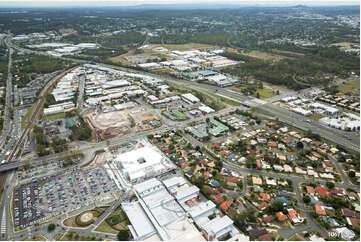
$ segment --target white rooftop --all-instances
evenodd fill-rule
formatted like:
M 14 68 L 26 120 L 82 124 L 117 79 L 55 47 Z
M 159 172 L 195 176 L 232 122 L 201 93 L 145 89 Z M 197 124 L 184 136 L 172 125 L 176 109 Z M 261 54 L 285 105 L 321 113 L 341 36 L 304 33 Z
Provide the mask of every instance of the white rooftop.
M 176 195 L 175 196 L 177 200 L 181 200 L 195 193 L 199 193 L 199 188 L 193 185 L 193 186 L 182 188 L 178 190 Z
M 140 205 L 139 202 L 135 202 L 131 203 L 122 203 L 123 210 L 124 210 L 131 223 L 133 228 L 133 232 L 137 233 L 136 234 L 136 237 L 140 237 L 140 238 L 148 236 L 156 232 L 151 222 L 146 215 Z
M 180 186 L 186 183 L 185 179 L 184 178 L 180 176 L 175 176 L 177 177 L 168 178 L 170 179 L 163 180 L 163 184 L 168 188 L 175 186 Z
M 210 235 L 212 234 L 214 235 L 218 234 L 228 227 L 233 224 L 233 221 L 226 215 L 222 217 L 217 217 L 211 220 L 207 223 L 202 226 L 205 231 Z

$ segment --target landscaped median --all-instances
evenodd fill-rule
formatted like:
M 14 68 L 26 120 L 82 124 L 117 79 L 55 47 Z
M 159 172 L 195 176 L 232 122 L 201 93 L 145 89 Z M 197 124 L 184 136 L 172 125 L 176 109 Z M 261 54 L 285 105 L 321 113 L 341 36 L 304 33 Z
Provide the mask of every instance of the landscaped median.
M 63 222 L 64 225 L 68 227 L 77 227 L 84 228 L 90 226 L 97 218 L 103 214 L 108 207 L 104 206 L 105 207 L 98 207 L 91 210 L 89 210 L 74 216 L 66 219 Z

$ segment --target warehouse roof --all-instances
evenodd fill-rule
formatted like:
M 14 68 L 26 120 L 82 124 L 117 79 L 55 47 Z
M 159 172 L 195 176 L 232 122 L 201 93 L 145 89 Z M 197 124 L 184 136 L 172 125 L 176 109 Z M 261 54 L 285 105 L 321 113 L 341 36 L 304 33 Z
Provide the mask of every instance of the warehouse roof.
M 134 237 L 136 238 L 140 237 L 140 238 L 148 236 L 155 233 L 156 232 L 151 222 L 146 215 L 143 210 L 139 203 L 140 202 L 134 202 L 132 203 L 122 203 L 123 210 L 124 210 L 132 225 L 133 230 L 131 230 Z

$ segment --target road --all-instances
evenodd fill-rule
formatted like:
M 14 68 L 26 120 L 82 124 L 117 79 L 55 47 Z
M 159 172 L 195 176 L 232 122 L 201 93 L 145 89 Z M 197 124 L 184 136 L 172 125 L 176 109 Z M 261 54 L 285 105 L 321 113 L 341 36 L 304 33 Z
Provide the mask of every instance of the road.
M 354 140 L 349 141 L 341 137 L 343 134 L 327 127 L 322 126 L 317 122 L 307 122 L 304 117 L 280 108 L 276 106 L 257 99 L 248 97 L 226 89 L 209 85 L 183 80 L 179 80 L 174 78 L 154 75 L 144 72 L 136 71 L 125 68 L 109 65 L 99 64 L 104 66 L 120 70 L 124 70 L 152 76 L 158 78 L 164 79 L 169 82 L 179 85 L 181 83 L 194 89 L 198 89 L 217 94 L 238 101 L 239 103 L 253 106 L 270 113 L 281 120 L 291 125 L 307 130 L 309 129 L 325 138 L 345 146 L 351 149 L 358 150 L 359 143 Z M 327 232 L 316 223 L 306 210 L 303 202 L 301 193 L 299 189 L 300 184 L 306 182 L 314 180 L 305 177 L 293 176 L 291 174 L 267 172 L 265 171 L 242 168 L 226 161 L 223 162 L 224 167 L 243 174 L 244 187 L 243 194 L 246 193 L 246 178 L 247 174 L 256 175 L 261 175 L 267 177 L 290 179 L 292 181 L 300 209 L 308 220 L 308 224 L 309 228 L 320 232 L 323 236 L 328 237 Z M 143 138 L 149 134 L 167 131 L 171 129 L 178 129 L 187 126 L 189 122 L 184 122 L 180 123 L 174 122 L 168 122 L 162 127 L 154 130 L 150 130 L 139 134 L 132 134 L 126 137 L 109 139 L 109 145 L 115 145 L 127 142 L 133 139 Z M 96 144 L 87 144 L 79 143 L 79 149 L 89 157 L 97 150 L 107 148 L 106 142 L 101 142 Z M 359 191 L 359 187 L 350 183 L 340 167 L 337 165 L 337 161 L 333 160 L 343 179 L 343 183 L 335 183 L 336 187 L 345 188 L 350 188 Z M 9 208 L 9 203 L 12 199 L 5 199 L 0 208 L 1 219 L 4 216 L 9 216 L 5 208 Z M 4 190 L 4 198 L 10 197 L 13 185 L 12 181 L 13 177 L 7 180 L 7 184 L 11 184 Z M 189 136 L 184 136 L 190 140 L 193 145 L 203 146 L 204 144 L 196 140 Z M 43 224 L 37 231 L 32 231 L 32 236 L 36 233 L 43 234 L 47 224 Z M 71 229 L 79 234 L 86 233 L 87 235 L 95 233 L 82 229 Z M 16 167 L 22 164 L 20 160 L 6 165 Z M 29 232 L 25 231 L 16 234 L 27 236 Z M 8 224 L 6 229 L 10 230 L 10 223 L 11 219 L 6 219 Z M 57 158 L 63 154 L 57 154 L 48 157 L 51 158 Z M 99 223 L 103 220 L 103 216 L 95 222 Z M 307 229 L 308 227 L 300 227 L 299 230 Z M 319 184 L 326 184 L 321 179 Z M 115 207 L 111 209 L 107 213 L 112 211 Z M 0 170 L 5 166 L 0 166 Z M 220 113 L 214 114 L 219 115 Z
M 333 142 L 339 144 L 355 151 L 359 151 L 360 147 L 360 140 L 355 138 L 351 136 L 346 132 L 328 127 L 323 125 L 319 122 L 285 109 L 269 103 L 262 105 L 258 106 L 257 108 L 276 117 L 281 121 L 290 124 L 295 127 L 306 130 L 310 130 L 314 133 L 319 134 L 320 136 Z M 350 137 L 346 139 L 345 136 Z
M 155 78 L 162 79 L 168 82 L 179 85 L 184 85 L 194 89 L 199 89 L 222 96 L 226 97 L 235 101 L 237 101 L 241 104 L 245 104 L 252 107 L 258 107 L 269 112 L 274 116 L 291 125 L 311 129 L 311 131 L 336 143 L 338 143 L 350 149 L 358 151 L 360 148 L 360 142 L 350 134 L 345 132 L 341 132 L 335 129 L 324 126 L 316 121 L 311 121 L 310 126 L 307 122 L 305 117 L 286 110 L 276 106 L 266 101 L 266 102 L 256 98 L 251 97 L 229 90 L 226 88 L 217 87 L 212 85 L 190 81 L 177 79 L 172 77 L 153 74 L 148 72 L 131 69 L 108 64 L 96 63 L 98 65 L 119 70 L 151 76 Z M 27 53 L 34 53 L 47 55 L 49 54 L 39 51 L 34 51 L 16 46 L 10 42 L 10 38 L 6 38 L 5 41 L 7 45 Z M 74 61 L 81 63 L 88 63 L 88 61 L 75 59 L 72 58 L 58 57 L 64 59 Z M 334 84 L 343 82 L 342 80 Z M 347 139 L 343 138 L 347 136 Z M 302 92 L 303 90 L 298 91 Z
M 13 90 L 12 81 L 12 74 L 11 70 L 12 64 L 12 59 L 13 49 L 9 47 L 8 67 L 7 81 L 6 90 L 6 101 L 4 113 L 5 115 L 3 123 L 4 125 L 2 134 L 0 138 L 0 144 L 3 144 L 8 136 L 10 135 L 10 133 L 12 125 L 12 121 L 10 115 L 10 110 L 13 106 L 12 97 L 12 88 Z

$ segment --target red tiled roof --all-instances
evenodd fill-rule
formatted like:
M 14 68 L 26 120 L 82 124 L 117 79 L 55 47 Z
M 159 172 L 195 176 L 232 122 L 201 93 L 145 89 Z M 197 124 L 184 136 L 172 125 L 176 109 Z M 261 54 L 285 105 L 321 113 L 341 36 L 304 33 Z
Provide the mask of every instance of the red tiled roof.
M 306 186 L 307 193 L 311 195 L 314 195 L 315 191 L 313 187 L 310 186 Z
M 279 221 L 283 221 L 287 220 L 288 217 L 284 214 L 281 212 L 277 212 L 276 215 Z
M 326 215 L 326 211 L 321 205 L 317 204 L 315 204 L 315 209 L 317 214 L 322 215 Z
M 227 211 L 230 206 L 232 205 L 232 201 L 227 201 L 223 202 L 220 206 L 220 207 L 222 210 Z
M 263 222 L 268 223 L 272 222 L 274 220 L 274 216 L 270 215 L 267 216 L 263 218 Z
M 215 202 L 219 203 L 224 201 L 224 198 L 219 194 L 218 193 L 215 197 Z
M 252 150 L 248 150 L 250 151 L 247 151 L 247 153 L 252 155 L 256 154 L 256 151 Z
M 317 186 L 316 189 L 319 195 L 322 196 L 328 196 L 329 192 L 328 193 L 328 189 L 327 187 Z
M 239 179 L 236 177 L 227 177 L 226 179 L 230 182 L 237 183 Z
M 208 191 L 213 194 L 218 194 L 219 193 L 218 189 L 214 188 L 210 188 L 212 187 L 208 188 Z
M 342 215 L 346 216 L 347 217 L 358 217 L 359 219 L 360 215 L 360 214 L 354 211 L 347 208 L 341 208 Z
M 261 166 L 261 161 L 260 160 L 256 160 L 257 168 L 259 168 L 260 170 Z
M 310 152 L 315 156 L 319 158 L 323 157 L 322 156 L 316 152 L 314 151 Z
M 272 239 L 271 235 L 267 233 L 267 234 L 262 235 L 258 237 L 258 240 L 261 241 L 272 241 Z
M 271 141 L 268 143 L 268 147 L 277 147 L 278 145 L 276 142 L 272 141 Z
M 270 195 L 266 193 L 261 192 L 260 194 L 259 194 L 264 201 L 268 201 L 270 199 Z
M 266 209 L 264 208 L 268 207 L 268 203 L 266 202 L 262 202 L 258 205 L 258 209 L 261 210 Z
M 277 124 L 275 122 L 271 121 L 272 122 L 268 122 L 267 125 L 268 126 L 275 126 Z
M 291 219 L 293 220 L 298 218 L 296 210 L 292 209 L 291 209 L 287 210 L 287 211 Z
M 181 164 L 181 168 L 184 168 L 190 165 L 190 163 L 188 162 Z
M 350 225 L 355 228 L 359 228 L 360 226 L 360 219 L 358 218 L 348 218 L 348 220 L 349 220 L 351 224 Z

